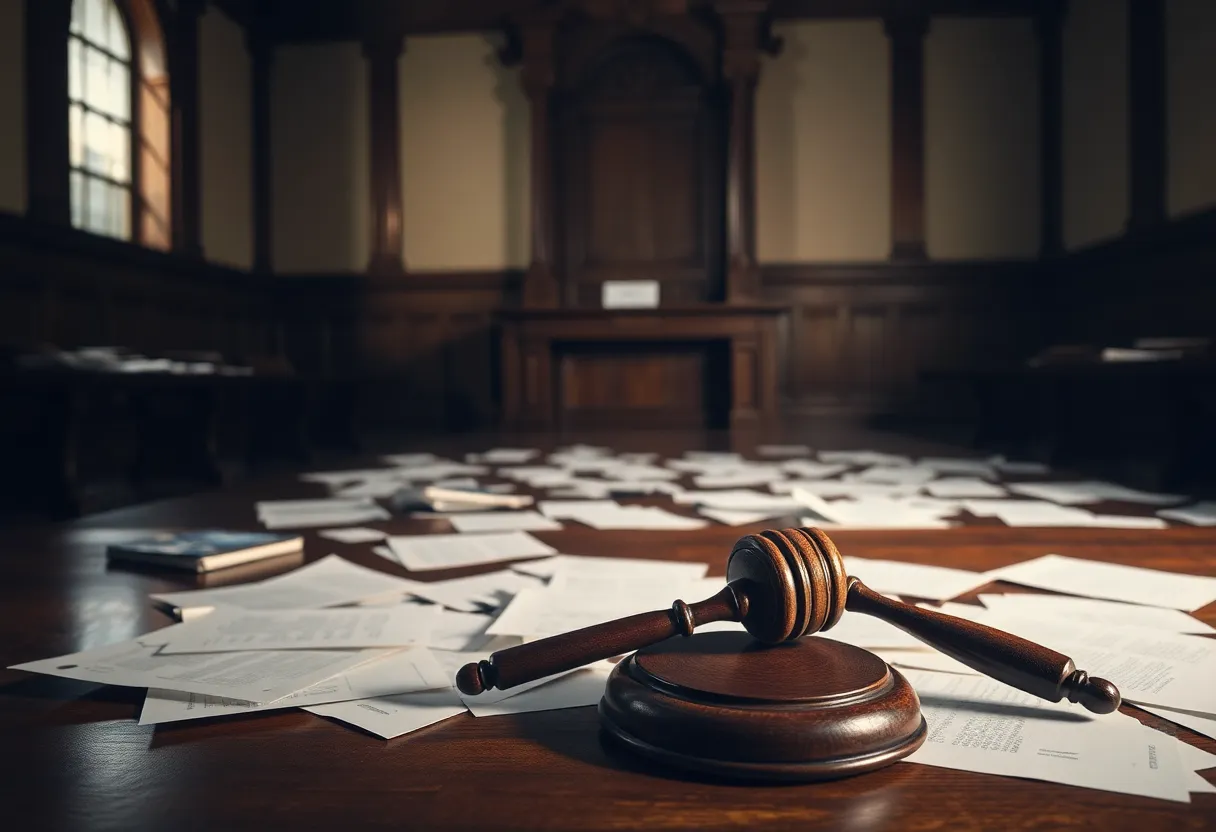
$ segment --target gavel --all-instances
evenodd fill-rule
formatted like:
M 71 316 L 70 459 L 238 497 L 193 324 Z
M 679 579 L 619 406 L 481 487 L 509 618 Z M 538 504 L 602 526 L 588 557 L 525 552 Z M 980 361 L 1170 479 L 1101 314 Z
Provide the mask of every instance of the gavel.
M 505 689 L 636 650 L 676 636 L 691 636 L 698 625 L 714 622 L 738 622 L 759 642 L 774 645 L 831 629 L 846 611 L 871 615 L 893 625 L 978 672 L 1053 703 L 1066 699 L 1100 715 L 1113 712 L 1122 704 L 1116 685 L 1077 669 L 1069 657 L 1032 642 L 974 622 L 903 603 L 874 592 L 855 577 L 847 576 L 841 555 L 826 533 L 817 528 L 800 528 L 746 535 L 734 545 L 727 563 L 727 585 L 707 600 L 689 604 L 677 599 L 670 609 L 637 614 L 498 651 L 485 660 L 463 666 L 455 678 L 460 691 L 471 696 L 492 688 Z

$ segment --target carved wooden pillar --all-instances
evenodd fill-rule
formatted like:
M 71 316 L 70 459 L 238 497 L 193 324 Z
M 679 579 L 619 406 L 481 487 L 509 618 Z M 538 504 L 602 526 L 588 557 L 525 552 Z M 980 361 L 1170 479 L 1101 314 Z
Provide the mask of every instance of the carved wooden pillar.
M 398 65 L 404 42 L 403 35 L 395 33 L 372 34 L 364 42 L 364 53 L 368 61 L 371 147 L 370 166 L 370 186 L 372 205 L 372 235 L 368 273 L 399 274 L 404 273 L 400 124 L 400 109 Z
M 760 66 L 760 54 L 764 31 L 763 15 L 768 3 L 748 0 L 732 0 L 716 4 L 723 23 L 722 73 L 729 93 L 729 125 L 727 143 L 726 197 L 726 239 L 727 245 L 726 302 L 744 302 L 757 299 L 760 292 L 759 271 L 755 255 L 755 194 L 754 101 Z
M 924 40 L 930 20 L 924 14 L 907 17 L 888 18 L 883 22 L 890 41 L 891 94 L 891 260 L 920 260 L 926 257 L 925 203 L 924 98 Z
M 1137 232 L 1161 224 L 1166 218 L 1166 44 L 1164 0 L 1129 0 L 1128 10 L 1129 54 L 1130 217 L 1127 230 Z
M 1040 117 L 1040 202 L 1041 222 L 1040 255 L 1047 258 L 1063 252 L 1063 72 L 1062 43 L 1063 9 L 1057 5 L 1044 8 L 1035 18 L 1039 49 Z
M 556 271 L 554 242 L 555 234 L 551 106 L 555 78 L 554 55 L 554 24 L 546 21 L 522 25 L 520 32 L 520 45 L 522 49 L 522 81 L 530 106 L 530 143 L 531 256 L 523 287 L 523 304 L 530 307 L 555 307 L 560 305 L 560 295 Z
M 273 44 L 262 26 L 250 29 L 248 43 L 252 66 L 252 110 L 251 114 L 252 138 L 253 265 L 256 272 L 266 274 L 273 270 L 272 191 L 272 166 L 270 113 L 271 77 L 274 53 Z
M 171 185 L 173 208 L 172 215 L 173 249 L 180 254 L 201 257 L 201 124 L 199 94 L 199 20 L 206 4 L 204 0 L 180 0 L 174 19 L 170 71 L 172 126 L 172 159 L 173 175 Z
M 71 16 L 71 0 L 40 0 L 26 5 L 25 19 L 26 115 L 26 143 L 28 186 L 27 212 L 30 218 L 67 226 L 70 222 L 70 204 L 68 166 L 69 152 L 69 134 L 67 109 L 68 81 L 68 60 L 67 37 Z

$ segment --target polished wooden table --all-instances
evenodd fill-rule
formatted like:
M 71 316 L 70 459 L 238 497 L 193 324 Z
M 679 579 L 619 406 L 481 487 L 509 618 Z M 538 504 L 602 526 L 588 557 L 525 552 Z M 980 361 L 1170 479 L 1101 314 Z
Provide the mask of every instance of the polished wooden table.
M 651 766 L 603 744 L 594 707 L 479 719 L 466 714 L 390 742 L 298 710 L 155 727 L 135 725 L 144 693 L 0 670 L 0 828 L 16 830 L 334 829 L 607 830 L 833 829 L 959 830 L 1092 828 L 1151 830 L 1216 828 L 1216 794 L 1193 795 L 1190 805 L 904 763 L 857 778 L 820 784 L 771 787 L 691 780 Z M 66 525 L 0 532 L 0 660 L 4 666 L 119 641 L 170 623 L 146 601 L 149 592 L 192 586 L 191 579 L 106 569 L 104 546 L 159 528 L 207 527 L 254 528 L 253 499 L 316 495 L 315 488 L 285 479 L 95 516 Z M 1167 531 L 1029 530 L 977 526 L 946 531 L 834 533 L 845 553 L 984 570 L 1055 551 L 1073 556 L 1216 576 L 1216 529 L 1175 528 Z M 720 576 L 731 544 L 744 531 L 718 526 L 695 532 L 596 532 L 571 523 L 564 531 L 536 535 L 569 553 L 704 561 Z M 335 551 L 359 563 L 408 575 L 361 547 L 333 543 L 307 535 L 309 559 Z M 1216 742 L 1125 706 L 1125 710 L 1202 748 L 1216 752 Z M 424 531 L 432 521 L 400 520 L 387 525 L 394 531 Z M 423 580 L 453 577 L 495 567 L 416 575 Z M 1198 615 L 1216 624 L 1216 604 Z

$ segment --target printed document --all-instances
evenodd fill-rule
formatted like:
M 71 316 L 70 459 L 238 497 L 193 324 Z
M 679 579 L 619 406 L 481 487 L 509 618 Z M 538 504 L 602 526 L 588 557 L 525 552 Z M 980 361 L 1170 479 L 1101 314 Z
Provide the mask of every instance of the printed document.
M 524 558 L 556 554 L 558 550 L 521 531 L 487 534 L 451 534 L 400 536 L 389 537 L 388 542 L 401 563 L 411 571 L 421 571 L 454 568 Z
M 988 573 L 991 578 L 1053 591 L 1138 604 L 1194 611 L 1216 600 L 1216 578 L 1161 571 L 1139 567 L 1105 563 L 1051 554 L 1042 557 L 993 570 Z

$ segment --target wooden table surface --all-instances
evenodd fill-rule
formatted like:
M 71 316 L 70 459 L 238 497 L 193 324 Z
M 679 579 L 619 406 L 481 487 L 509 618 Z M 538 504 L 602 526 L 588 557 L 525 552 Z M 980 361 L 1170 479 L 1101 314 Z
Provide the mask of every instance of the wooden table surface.
M 144 691 L 90 685 L 0 669 L 0 828 L 13 830 L 356 829 L 608 830 L 833 829 L 959 830 L 1088 828 L 1154 830 L 1216 828 L 1216 794 L 1193 795 L 1190 805 L 904 763 L 853 779 L 811 785 L 749 786 L 694 780 L 659 769 L 603 744 L 594 707 L 481 719 L 466 714 L 390 742 L 298 710 L 153 727 L 136 726 Z M 5 666 L 122 641 L 171 622 L 148 604 L 148 593 L 197 585 L 187 578 L 106 568 L 104 546 L 144 534 L 151 528 L 255 528 L 252 501 L 317 494 L 316 488 L 284 479 L 101 515 L 66 525 L 0 533 L 0 665 Z M 1050 552 L 1195 574 L 1216 575 L 1216 530 L 1181 528 L 1159 531 L 1052 529 L 1024 530 L 979 526 L 942 531 L 833 533 L 844 553 L 986 570 Z M 536 535 L 568 553 L 703 561 L 719 576 L 732 543 L 743 531 L 716 525 L 696 532 L 598 532 L 570 523 L 565 531 Z M 306 535 L 309 560 L 335 551 L 356 562 L 406 576 L 407 572 L 357 546 L 346 546 Z M 1129 713 L 1211 752 L 1216 742 L 1125 706 Z M 398 520 L 384 526 L 395 532 L 418 532 L 439 521 Z M 494 569 L 483 567 L 414 576 L 427 581 Z M 1216 624 L 1216 604 L 1197 615 Z

